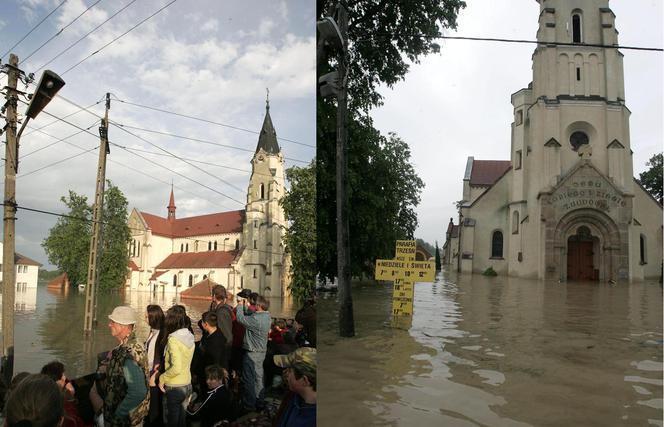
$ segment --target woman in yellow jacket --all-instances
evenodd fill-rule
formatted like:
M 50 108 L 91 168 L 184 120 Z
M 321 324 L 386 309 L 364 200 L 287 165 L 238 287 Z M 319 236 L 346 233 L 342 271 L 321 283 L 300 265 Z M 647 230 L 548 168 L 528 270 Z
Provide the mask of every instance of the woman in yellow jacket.
M 165 324 L 166 332 L 165 336 L 166 342 L 164 354 L 165 371 L 159 376 L 159 387 L 165 394 L 163 401 L 165 423 L 167 427 L 185 427 L 185 409 L 192 392 L 190 368 L 195 346 L 194 337 L 187 327 L 185 308 L 181 305 L 175 305 L 166 312 Z

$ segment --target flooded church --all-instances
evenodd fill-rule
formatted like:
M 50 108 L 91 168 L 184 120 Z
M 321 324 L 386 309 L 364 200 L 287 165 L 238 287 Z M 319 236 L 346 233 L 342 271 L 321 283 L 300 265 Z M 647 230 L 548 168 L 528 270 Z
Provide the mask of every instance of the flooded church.
M 511 128 L 511 157 L 510 161 L 468 159 L 463 180 L 463 191 L 458 226 L 449 221 L 443 261 L 461 272 L 483 272 L 490 267 L 499 274 L 528 278 L 563 280 L 628 281 L 660 277 L 662 261 L 662 207 L 633 177 L 633 164 L 629 126 L 630 111 L 624 93 L 623 55 L 614 45 L 618 45 L 618 32 L 614 25 L 615 17 L 606 0 L 538 0 L 540 6 L 538 44 L 532 56 L 533 81 L 510 97 L 515 116 Z

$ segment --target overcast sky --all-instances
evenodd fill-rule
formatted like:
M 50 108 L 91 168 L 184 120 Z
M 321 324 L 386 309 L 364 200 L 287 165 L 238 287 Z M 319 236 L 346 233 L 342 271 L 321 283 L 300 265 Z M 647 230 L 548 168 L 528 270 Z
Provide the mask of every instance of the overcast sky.
M 170 0 L 102 0 L 24 63 L 25 58 L 97 0 L 69 0 L 12 51 L 19 56 L 21 70 L 40 75 L 39 68 L 125 6 L 129 6 L 46 67 L 62 75 L 67 84 L 58 94 L 85 107 L 102 99 L 107 91 L 114 95 L 109 119 L 122 124 L 204 140 L 242 149 L 221 147 L 128 128 L 154 146 L 111 126 L 109 140 L 124 147 L 160 153 L 159 146 L 182 158 L 214 164 L 195 163 L 195 168 L 173 157 L 133 151 L 165 167 L 160 167 L 112 145 L 106 176 L 127 195 L 130 206 L 165 217 L 170 187 L 173 181 L 178 217 L 244 208 L 251 160 L 259 136 L 255 133 L 195 121 L 118 102 L 115 98 L 206 119 L 255 132 L 260 131 L 265 113 L 266 88 L 269 88 L 270 112 L 278 136 L 301 144 L 280 140 L 287 166 L 304 165 L 315 156 L 315 4 L 309 0 L 265 0 L 248 3 L 211 0 L 178 1 L 70 71 L 65 71 L 170 2 Z M 57 141 L 52 137 L 26 129 L 20 147 L 21 160 L 17 182 L 17 202 L 21 206 L 57 212 L 66 212 L 59 198 L 72 190 L 93 200 L 98 153 L 97 149 L 40 171 L 30 172 L 98 146 L 98 137 L 84 133 L 66 140 L 82 149 L 60 142 L 33 154 L 29 153 Z M 3 0 L 0 18 L 0 52 L 1 56 L 63 0 Z M 16 226 L 16 250 L 47 265 L 46 255 L 39 245 L 57 218 L 19 210 Z M 65 119 L 98 135 L 98 119 L 87 112 L 79 112 Z M 59 121 L 41 130 L 62 139 L 80 130 Z M 77 112 L 77 108 L 57 98 L 45 110 L 60 117 Z M 43 112 L 28 127 L 39 128 L 55 120 Z M 104 105 L 100 103 L 89 109 L 103 116 Z M 197 184 L 182 177 L 178 173 L 201 183 Z M 0 85 L 6 85 L 6 77 L 1 77 Z M 26 105 L 20 105 L 19 112 L 24 113 Z
M 412 66 L 406 78 L 392 89 L 384 88 L 385 105 L 373 112 L 376 127 L 385 133 L 395 131 L 410 145 L 415 168 L 426 185 L 418 211 L 419 226 L 415 235 L 433 243 L 436 239 L 441 247 L 444 242 L 446 228 L 451 216 L 458 220 L 453 203 L 462 198 L 462 180 L 467 158 L 509 160 L 510 125 L 514 116 L 509 95 L 527 86 L 532 79 L 531 61 L 534 45 L 449 40 L 442 42 L 441 54 L 425 57 L 420 64 Z M 635 175 L 644 170 L 646 161 L 654 154 L 662 151 L 663 54 L 659 52 L 646 52 L 623 50 L 624 58 L 626 104 L 632 113 L 630 123 Z M 534 0 L 484 1 L 468 0 L 458 19 L 458 30 L 448 35 L 535 40 L 538 26 L 539 4 Z M 608 3 L 616 15 L 616 27 L 619 32 L 619 44 L 627 46 L 662 47 L 662 28 L 663 16 L 661 0 L 613 0 Z

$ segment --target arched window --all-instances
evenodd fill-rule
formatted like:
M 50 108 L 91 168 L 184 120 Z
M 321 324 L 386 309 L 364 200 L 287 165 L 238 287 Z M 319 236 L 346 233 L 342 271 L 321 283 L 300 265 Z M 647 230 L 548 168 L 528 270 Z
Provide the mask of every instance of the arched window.
M 188 252 L 188 242 L 185 246 L 185 252 Z
M 212 248 L 212 242 L 210 242 L 212 241 L 208 242 L 208 250 L 209 252 Z
M 519 230 L 519 213 L 518 211 L 514 211 L 512 221 L 512 233 L 514 234 L 518 234 Z
M 582 43 L 582 21 L 581 14 L 575 13 L 572 17 L 572 27 L 573 43 Z
M 192 287 L 193 283 L 193 275 L 190 274 L 189 277 L 188 282 L 188 286 L 191 287 Z
M 501 231 L 497 230 L 493 232 L 492 239 L 491 254 L 491 258 L 503 258 L 503 235 Z
M 265 188 L 263 183 L 261 183 L 260 186 L 260 198 L 263 199 L 265 198 Z
M 181 244 L 181 250 L 180 248 L 181 252 L 184 252 L 184 244 Z
M 177 275 L 174 275 L 173 278 L 173 286 L 176 287 L 177 285 Z
M 137 243 L 137 257 L 140 257 L 140 251 L 141 245 L 139 240 Z
M 203 280 L 206 280 L 207 279 L 207 275 L 203 275 Z
M 253 278 L 257 278 L 257 270 L 255 269 L 253 269 Z
M 214 251 L 217 251 L 217 241 L 214 241 L 214 243 L 213 247 Z
M 236 239 L 235 246 L 235 250 L 238 251 L 240 247 L 240 244 L 239 239 Z
M 640 234 L 640 264 L 642 265 L 647 264 L 647 255 L 646 236 L 642 234 Z

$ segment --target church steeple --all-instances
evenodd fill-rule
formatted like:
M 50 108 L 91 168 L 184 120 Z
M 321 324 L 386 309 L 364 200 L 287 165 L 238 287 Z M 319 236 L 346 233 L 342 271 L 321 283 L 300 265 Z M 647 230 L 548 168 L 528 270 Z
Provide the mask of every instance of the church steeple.
M 173 221 L 176 219 L 175 215 L 176 205 L 175 207 L 173 188 L 171 188 L 170 198 L 168 208 L 168 219 L 169 221 Z
M 256 153 L 262 149 L 269 154 L 277 154 L 280 152 L 280 148 L 278 144 L 276 134 L 269 112 L 269 91 L 266 100 L 266 111 L 256 150 Z

